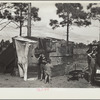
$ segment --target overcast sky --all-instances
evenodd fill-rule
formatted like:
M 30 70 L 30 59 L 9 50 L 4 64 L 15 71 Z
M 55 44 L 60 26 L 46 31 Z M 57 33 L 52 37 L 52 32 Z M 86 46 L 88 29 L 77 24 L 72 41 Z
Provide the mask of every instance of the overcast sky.
M 86 43 L 90 42 L 94 40 L 98 40 L 99 38 L 99 23 L 98 21 L 94 21 L 91 23 L 93 24 L 88 27 L 78 27 L 72 26 L 70 30 L 70 40 L 72 40 L 78 42 L 82 42 Z M 49 27 L 49 23 L 50 19 L 57 19 L 59 20 L 58 16 L 56 14 L 56 10 L 55 3 L 58 3 L 56 2 L 35 2 L 31 4 L 33 5 L 32 6 L 38 7 L 40 9 L 39 12 L 39 17 L 40 15 L 42 19 L 40 23 L 39 21 L 39 25 L 47 25 L 45 26 Z M 61 32 L 59 30 L 64 30 L 62 31 L 65 32 L 64 34 L 66 34 L 66 26 L 65 28 L 61 28 L 57 30 L 59 31 L 57 32 Z M 84 5 L 83 6 L 86 11 L 86 8 L 89 3 L 84 3 L 86 2 L 80 4 Z M 64 38 L 63 35 L 62 37 Z
M 59 20 L 58 16 L 56 14 L 56 10 L 55 3 L 59 3 L 56 1 L 57 2 L 43 1 L 34 1 L 33 3 L 32 1 L 32 6 L 39 8 L 39 16 L 40 16 L 42 20 L 39 22 L 34 23 L 32 20 L 32 24 L 35 24 L 33 25 L 32 26 L 32 36 L 50 36 L 52 37 L 66 39 L 66 27 L 62 28 L 59 28 L 55 30 L 51 30 L 53 29 L 49 26 L 49 23 L 50 19 L 57 19 Z M 70 39 L 71 41 L 80 42 L 88 43 L 94 40 L 98 40 L 99 38 L 99 22 L 97 21 L 93 21 L 92 25 L 91 25 L 88 27 L 82 27 L 72 26 L 70 29 Z M 5 30 L 0 31 L 0 36 L 4 37 L 5 36 L 6 38 L 19 34 L 19 29 L 13 28 L 15 25 L 8 25 L 7 28 L 3 29 Z M 23 35 L 26 35 L 27 31 L 24 27 L 23 30 Z M 88 3 L 82 3 L 82 4 L 85 8 L 85 10 Z M 12 31 L 8 31 L 8 29 L 10 30 Z M 0 27 L 1 29 L 1 25 Z

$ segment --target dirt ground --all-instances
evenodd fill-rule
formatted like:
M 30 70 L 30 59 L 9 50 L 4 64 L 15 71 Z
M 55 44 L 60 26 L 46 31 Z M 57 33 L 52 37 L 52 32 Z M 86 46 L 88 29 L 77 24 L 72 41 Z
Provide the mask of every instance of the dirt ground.
M 36 77 L 33 77 L 34 75 L 32 72 L 29 72 L 28 75 L 28 80 L 26 81 L 23 80 L 23 78 L 21 78 L 18 76 L 12 76 L 9 74 L 0 74 L 0 87 L 3 88 L 95 88 L 97 87 L 98 89 L 99 85 L 92 86 L 83 76 L 83 78 L 79 78 L 79 80 L 74 79 L 73 81 L 73 79 L 69 81 L 68 80 L 68 75 L 66 75 L 66 74 L 62 76 L 58 76 L 52 77 L 52 81 L 49 83 L 45 84 L 44 81 L 39 81 L 41 80 L 36 79 L 37 78 L 35 74 L 35 76 Z M 80 62 L 80 65 L 79 66 L 83 67 L 87 66 L 86 65 L 85 66 L 86 62 Z M 30 79 L 34 79 L 32 78 L 36 78 L 33 80 Z M 79 65 L 79 62 L 78 63 Z
M 15 77 L 14 75 L 14 77 L 8 74 L 4 75 L 0 75 L 0 88 L 93 88 L 98 86 L 93 86 L 87 82 L 83 77 L 83 79 L 79 79 L 79 81 L 75 80 L 73 80 L 67 81 L 67 75 L 61 76 L 53 77 L 51 82 L 48 84 L 49 83 L 45 84 L 44 81 L 36 80 L 31 80 L 25 81 L 21 78 L 19 77 Z
M 72 80 L 68 81 L 68 75 L 67 71 L 69 70 L 70 67 L 71 70 L 75 69 L 75 66 L 72 66 L 76 64 L 76 69 L 79 69 L 84 70 L 87 66 L 87 61 L 86 56 L 82 55 L 84 56 L 80 55 L 81 53 L 86 54 L 86 50 L 85 49 L 83 53 L 83 51 L 78 54 L 79 55 L 81 56 L 75 56 L 74 61 L 74 63 L 70 65 L 68 69 L 68 66 L 66 66 L 65 73 L 66 71 L 65 75 L 61 76 L 57 75 L 59 76 L 52 77 L 52 81 L 48 84 L 49 83 L 45 84 L 44 81 L 41 81 L 37 79 L 37 73 L 34 72 L 36 72 L 36 68 L 35 70 L 33 69 L 32 71 L 32 69 L 28 71 L 28 80 L 26 81 L 23 80 L 23 78 L 21 78 L 18 76 L 12 76 L 9 74 L 0 74 L 0 88 L 96 88 L 100 87 L 100 82 L 96 82 L 96 84 L 94 85 L 92 85 L 88 82 L 86 77 L 80 78 L 78 79 L 80 80 L 74 79 L 70 79 Z M 76 54 L 77 52 L 79 50 L 76 50 Z M 30 80 L 33 79 L 35 80 Z

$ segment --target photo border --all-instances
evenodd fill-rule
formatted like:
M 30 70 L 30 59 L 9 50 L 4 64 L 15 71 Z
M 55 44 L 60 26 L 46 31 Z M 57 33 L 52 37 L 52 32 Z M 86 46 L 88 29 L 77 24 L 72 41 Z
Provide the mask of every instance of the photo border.
M 100 89 L 98 88 L 0 88 L 0 99 L 100 99 Z M 24 2 L 22 1 L 29 2 L 55 2 L 53 1 L 60 2 L 86 2 L 84 3 L 89 2 L 100 2 L 99 0 L 94 0 L 96 1 L 92 0 L 66 0 L 68 1 L 64 0 L 9 0 L 3 1 L 5 0 L 0 0 L 2 2 Z M 34 82 L 33 83 L 34 85 Z

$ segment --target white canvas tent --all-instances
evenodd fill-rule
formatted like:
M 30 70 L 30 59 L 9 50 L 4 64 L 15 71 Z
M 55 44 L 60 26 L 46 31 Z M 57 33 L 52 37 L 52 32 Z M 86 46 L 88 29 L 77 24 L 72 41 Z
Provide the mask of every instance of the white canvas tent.
M 18 66 L 20 77 L 24 77 L 24 80 L 28 79 L 27 78 L 27 71 L 28 67 L 35 64 L 36 65 L 38 60 L 35 56 L 35 49 L 38 45 L 38 41 L 31 40 L 26 38 L 20 37 L 16 37 L 14 38 L 13 39 L 15 44 L 16 52 L 17 56 Z M 25 73 L 25 77 L 24 75 Z

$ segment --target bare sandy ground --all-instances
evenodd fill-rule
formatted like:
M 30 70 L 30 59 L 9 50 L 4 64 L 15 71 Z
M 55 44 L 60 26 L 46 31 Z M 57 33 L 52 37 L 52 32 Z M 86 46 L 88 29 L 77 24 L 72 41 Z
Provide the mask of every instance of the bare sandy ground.
M 44 81 L 41 81 L 35 78 L 37 78 L 37 73 L 33 72 L 33 70 L 32 70 L 28 72 L 28 80 L 26 81 L 23 80 L 23 78 L 21 78 L 18 76 L 12 76 L 9 74 L 0 74 L 0 88 L 96 88 L 100 87 L 100 82 L 94 86 L 93 86 L 90 84 L 89 83 L 86 79 L 87 78 L 79 78 L 79 80 L 76 80 L 76 79 L 68 81 L 67 78 L 68 80 L 68 75 L 66 74 L 62 76 L 58 76 L 52 77 L 52 81 L 48 84 L 49 83 L 45 84 Z M 78 64 L 77 67 L 80 68 L 84 69 L 87 65 L 87 62 L 85 61 L 77 61 L 79 62 L 74 62 Z M 70 68 L 72 67 L 71 65 Z M 30 80 L 33 79 L 35 80 Z M 73 67 L 72 69 L 74 69 Z
M 0 75 L 0 88 L 45 88 L 43 87 L 48 88 L 93 88 L 98 86 L 92 86 L 92 85 L 88 83 L 88 81 L 83 78 L 82 80 L 81 77 L 78 81 L 76 80 L 72 80 L 68 81 L 67 79 L 67 75 L 61 76 L 57 76 L 52 78 L 52 81 L 48 84 L 49 83 L 45 84 L 44 81 L 36 80 L 31 80 L 25 81 L 21 78 L 20 77 L 12 76 L 8 74 L 4 75 Z

